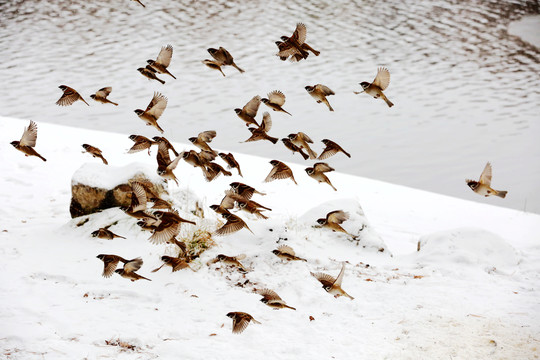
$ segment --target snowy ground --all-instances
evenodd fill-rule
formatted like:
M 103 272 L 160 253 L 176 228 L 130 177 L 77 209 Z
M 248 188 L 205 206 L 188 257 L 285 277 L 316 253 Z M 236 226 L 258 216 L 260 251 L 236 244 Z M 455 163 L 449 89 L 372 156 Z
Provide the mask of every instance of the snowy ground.
M 287 180 L 262 183 L 271 167 L 267 159 L 235 153 L 245 177 L 219 178 L 210 184 L 203 181 L 200 171 L 181 163 L 176 171 L 181 186 L 170 185 L 169 190 L 182 215 L 207 229 L 215 228 L 217 219 L 207 206 L 220 201 L 230 181 L 242 181 L 268 193 L 255 200 L 273 209 L 266 222 L 242 215 L 256 235 L 245 231 L 215 239 L 218 244 L 193 263 L 195 273 L 186 269 L 172 274 L 168 268 L 151 273 L 161 262 L 159 256 L 173 252 L 171 248 L 150 244 L 133 220 L 115 208 L 92 216 L 86 224 L 77 228 L 78 219 L 70 220 L 69 211 L 71 175 L 84 163 L 100 164 L 103 178 L 114 174 L 112 167 L 138 162 L 155 167 L 155 153 L 124 154 L 132 143 L 125 134 L 115 134 L 39 123 L 37 149 L 48 161 L 25 157 L 8 143 L 19 138 L 28 121 L 0 117 L 0 201 L 5 205 L 0 208 L 0 358 L 11 359 L 200 359 L 252 359 L 273 356 L 280 359 L 306 358 L 323 359 L 534 359 L 540 357 L 540 216 L 339 173 L 328 174 L 338 192 L 309 178 L 302 169 L 308 165 L 291 165 L 299 186 Z M 117 254 L 126 258 L 143 257 L 144 264 L 139 273 L 153 280 L 133 283 L 116 275 L 108 279 L 101 277 L 102 262 L 95 257 L 101 253 Z M 361 232 L 359 245 L 343 236 L 313 227 L 317 218 L 338 207 L 350 212 L 353 218 L 342 225 L 351 231 L 360 227 L 364 213 L 369 227 Z M 313 270 L 337 276 L 342 260 L 348 263 L 342 287 L 356 299 L 332 298 L 309 273 Z M 227 255 L 247 254 L 244 264 L 250 269 L 246 276 L 206 262 L 221 252 Z M 298 311 L 269 309 L 251 289 L 269 286 Z M 231 311 L 247 311 L 263 324 L 251 324 L 240 336 L 231 334 L 231 320 L 224 315 Z M 309 261 L 283 264 L 270 252 L 284 242 Z M 91 231 L 118 220 L 110 229 L 128 239 L 103 240 L 90 237 Z M 111 167 L 81 151 L 84 142 L 101 148 Z M 196 200 L 202 201 L 207 219 L 201 220 L 190 213 Z M 386 250 L 381 253 L 365 244 L 381 242 Z M 187 145 L 176 144 L 178 150 L 191 148 Z M 184 232 L 194 231 L 194 226 L 186 226 Z M 244 287 L 236 285 L 250 280 Z

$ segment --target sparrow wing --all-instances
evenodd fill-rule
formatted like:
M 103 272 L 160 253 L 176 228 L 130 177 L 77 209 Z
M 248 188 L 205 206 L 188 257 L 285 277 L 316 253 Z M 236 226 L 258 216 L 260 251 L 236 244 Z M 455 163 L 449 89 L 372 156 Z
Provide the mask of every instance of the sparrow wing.
M 240 254 L 236 256 L 233 257 L 237 260 L 242 260 L 246 258 L 246 254 Z
M 295 256 L 295 254 L 294 250 L 290 247 L 286 245 L 282 245 L 278 247 L 278 250 L 282 253 L 287 254 L 293 256 Z
M 233 327 L 232 332 L 235 333 L 241 333 L 245 330 L 249 323 L 250 319 L 240 314 L 236 313 L 233 319 Z
M 342 210 L 336 210 L 327 214 L 326 218 L 327 222 L 340 224 L 349 219 L 349 214 L 345 212 Z
M 272 302 L 278 302 L 285 303 L 279 296 L 276 292 L 270 289 L 265 288 L 263 289 L 258 291 L 258 294 L 269 300 L 272 300 Z
M 337 280 L 333 277 L 327 274 L 323 273 L 311 273 L 313 272 L 309 273 L 314 277 L 325 287 L 326 287 L 330 288 L 336 281 Z
M 165 46 L 167 47 L 162 47 L 158 56 L 156 60 L 156 63 L 163 65 L 164 67 L 168 67 L 170 64 L 172 57 L 173 51 L 173 47 L 170 45 Z
M 256 189 L 247 185 L 245 185 L 238 188 L 238 194 L 248 200 L 251 199 Z
M 95 97 L 100 97 L 104 98 L 108 96 L 111 92 L 112 91 L 112 87 L 104 87 L 97 91 L 95 95 L 97 96 Z
M 152 235 L 148 240 L 153 244 L 162 244 L 171 241 L 171 239 L 175 237 L 179 234 L 180 230 L 180 223 L 169 220 L 170 221 L 163 221 L 154 231 Z
M 276 55 L 280 57 L 281 58 L 286 58 L 290 56 L 293 56 L 290 60 L 293 61 L 299 61 L 294 56 L 295 55 L 299 54 L 300 56 L 300 51 L 295 47 L 292 45 L 290 41 L 286 41 L 284 42 L 280 42 L 279 46 L 278 44 L 279 51 Z
M 388 87 L 390 80 L 390 75 L 389 70 L 383 67 L 379 67 L 378 70 L 377 74 L 373 82 L 374 85 L 376 85 L 382 89 L 380 90 L 384 90 Z
M 169 151 L 167 146 L 164 142 L 160 142 L 158 145 L 158 150 L 157 157 L 158 167 L 161 163 L 164 167 L 167 167 L 171 162 L 170 156 L 169 155 Z
M 327 144 L 325 149 L 323 151 L 319 156 L 318 158 L 319 160 L 323 160 L 328 158 L 336 154 L 339 150 L 335 146 L 328 144 Z
M 313 167 L 315 172 L 323 172 L 321 173 L 328 172 L 336 170 L 335 169 L 331 167 L 326 163 L 322 162 L 320 162 L 313 165 Z
M 37 135 L 37 125 L 34 121 L 30 121 L 29 126 L 24 129 L 23 134 L 20 141 L 20 146 L 28 146 L 33 147 L 36 145 Z
M 72 104 L 77 100 L 78 100 L 80 96 L 78 92 L 73 89 L 69 87 L 66 87 L 66 89 L 61 97 L 56 103 L 57 105 L 64 106 L 68 106 Z
M 144 141 L 137 141 L 128 151 L 128 153 L 135 153 L 149 148 L 150 147 L 150 143 L 146 141 L 142 140 Z
M 132 182 L 131 187 L 132 187 L 132 191 L 131 206 L 133 212 L 146 210 L 146 205 L 147 201 L 146 192 L 144 188 L 140 183 L 136 182 Z
M 178 156 L 171 162 L 170 163 L 167 167 L 168 170 L 173 171 L 177 166 L 179 162 L 182 158 L 182 156 Z
M 226 63 L 227 59 L 226 55 L 223 50 L 226 50 L 222 47 L 218 48 L 220 49 L 213 49 L 213 51 L 208 51 L 213 58 L 220 64 L 218 65 L 223 65 Z
M 298 23 L 294 32 L 292 36 L 300 45 L 304 43 L 306 39 L 306 35 L 307 31 L 305 24 L 302 23 Z
M 225 48 L 221 47 L 220 46 L 219 50 L 223 55 L 224 60 L 223 62 L 228 65 L 232 64 L 234 61 L 234 60 L 231 54 Z
M 230 214 L 225 225 L 215 231 L 216 236 L 217 235 L 225 235 L 230 234 L 236 232 L 240 230 L 244 227 L 245 224 L 243 220 L 238 217 L 234 215 Z
M 143 264 L 143 262 L 142 258 L 138 257 L 125 263 L 123 269 L 126 273 L 134 272 L 140 269 Z
M 343 279 L 345 268 L 345 262 L 343 262 L 342 265 L 342 267 L 338 276 L 333 284 L 333 286 L 340 286 L 341 288 L 341 284 Z
M 285 96 L 282 92 L 278 90 L 275 90 L 267 94 L 269 102 L 276 104 L 280 106 L 283 106 L 285 102 L 286 97 Z
M 480 176 L 479 182 L 485 185 L 489 186 L 491 185 L 492 175 L 492 167 L 490 163 L 488 162 L 485 167 Z
M 261 97 L 257 95 L 258 96 L 254 96 L 243 108 L 242 111 L 247 115 L 253 117 L 255 117 L 259 108 L 261 101 Z
M 226 193 L 225 197 L 222 200 L 220 204 L 220 207 L 227 209 L 231 209 L 235 207 L 234 206 L 235 201 L 233 197 L 231 197 L 228 191 L 224 192 Z
M 103 259 L 104 263 L 104 269 L 102 275 L 103 277 L 108 278 L 112 276 L 116 269 L 117 265 L 120 260 L 120 258 L 116 256 L 112 255 L 108 255 Z
M 156 120 L 161 116 L 165 109 L 167 105 L 168 100 L 165 96 L 158 92 L 155 92 L 153 97 L 146 110 L 148 114 L 153 116 Z
M 303 140 L 308 143 L 313 143 L 312 139 L 306 134 L 302 132 L 298 132 L 297 136 L 302 140 Z
M 326 96 L 333 95 L 335 95 L 335 92 L 328 87 L 324 85 L 320 84 L 316 84 L 318 85 L 315 85 L 315 90 L 321 92 Z
M 203 141 L 208 143 L 212 141 L 216 136 L 216 131 L 212 130 L 208 130 L 210 131 L 205 131 L 198 134 L 198 137 L 197 137 L 199 141 Z
M 270 114 L 268 112 L 264 112 L 263 114 L 263 118 L 260 129 L 266 133 L 267 132 L 271 129 L 272 125 L 272 122 Z

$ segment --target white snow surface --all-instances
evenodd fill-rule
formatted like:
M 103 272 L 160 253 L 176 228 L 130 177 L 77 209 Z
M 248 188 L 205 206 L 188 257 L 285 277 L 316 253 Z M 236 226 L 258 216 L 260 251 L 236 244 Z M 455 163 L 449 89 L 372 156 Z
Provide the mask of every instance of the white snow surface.
M 520 37 L 522 40 L 527 42 L 540 49 L 540 15 L 527 15 L 516 21 L 511 22 L 508 27 L 509 34 Z
M 272 356 L 279 359 L 532 359 L 540 357 L 540 293 L 540 216 L 334 172 L 328 174 L 338 192 L 309 178 L 301 166 L 289 162 L 299 186 L 288 179 L 262 183 L 271 168 L 268 159 L 235 153 L 244 173 L 206 183 L 200 171 L 182 162 L 175 171 L 181 185 L 169 184 L 170 198 L 183 216 L 198 223 L 184 226 L 181 235 L 188 235 L 197 228 L 216 229 L 218 218 L 207 206 L 220 202 L 231 181 L 242 181 L 268 194 L 254 196 L 254 200 L 273 209 L 265 221 L 241 214 L 255 234 L 245 230 L 225 237 L 214 237 L 217 244 L 192 263 L 194 272 L 186 269 L 171 274 L 169 267 L 152 274 L 151 270 L 161 265 L 160 256 L 174 253 L 170 245 L 152 245 L 133 220 L 116 208 L 88 216 L 89 221 L 80 227 L 69 215 L 71 177 L 84 163 L 99 164 L 95 169 L 107 179 L 113 166 L 156 166 L 155 151 L 126 154 L 132 143 L 127 134 L 114 134 L 38 122 L 37 150 L 48 162 L 17 152 L 8 142 L 19 139 L 27 120 L 0 118 L 0 215 L 0 359 L 257 359 Z M 103 263 L 95 256 L 101 253 L 119 255 L 125 258 L 143 257 L 144 264 L 138 273 L 153 280 L 132 282 L 115 274 L 109 279 L 101 277 Z M 360 242 L 351 241 L 347 236 L 315 227 L 316 219 L 339 207 L 349 212 L 352 218 L 341 225 L 348 231 L 360 235 Z M 356 299 L 336 298 L 325 292 L 309 271 L 337 275 L 344 260 L 347 264 L 342 287 Z M 262 303 L 253 288 L 271 287 L 295 310 L 273 310 Z M 245 274 L 206 262 L 220 253 L 230 255 L 247 254 L 242 263 L 250 270 Z M 248 312 L 262 324 L 250 324 L 241 335 L 231 334 L 230 310 Z M 270 251 L 286 243 L 308 262 L 283 263 Z M 92 231 L 117 221 L 110 229 L 128 239 L 103 240 L 91 237 Z M 102 166 L 101 161 L 81 152 L 83 142 L 101 148 L 111 167 Z M 203 204 L 205 220 L 192 215 L 196 200 Z M 190 149 L 192 145 L 174 143 L 178 151 Z M 367 243 L 383 245 L 384 253 L 371 246 Z M 106 342 L 128 344 L 132 348 L 110 345 Z
M 161 177 L 156 173 L 156 166 L 137 162 L 133 162 L 123 166 L 108 166 L 101 163 L 84 163 L 73 175 L 72 180 L 72 184 L 84 184 L 93 186 L 97 188 L 111 189 L 118 185 L 127 183 L 131 179 L 139 175 L 143 175 L 149 180 L 155 183 L 162 183 L 163 181 Z

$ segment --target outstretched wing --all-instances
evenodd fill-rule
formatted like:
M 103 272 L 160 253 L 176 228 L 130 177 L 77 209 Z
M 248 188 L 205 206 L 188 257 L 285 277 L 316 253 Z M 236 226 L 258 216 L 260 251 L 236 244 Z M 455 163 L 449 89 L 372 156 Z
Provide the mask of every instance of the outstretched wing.
M 317 91 L 323 92 L 322 93 L 327 96 L 331 95 L 335 95 L 335 92 L 328 87 L 327 86 L 320 84 L 315 85 L 315 87 Z
M 264 112 L 263 114 L 263 118 L 260 129 L 265 132 L 268 132 L 271 128 L 272 126 L 272 122 L 270 114 L 268 112 Z
M 335 286 L 340 286 L 341 288 L 341 284 L 343 279 L 345 268 L 345 261 L 344 263 L 343 261 L 341 270 L 338 276 L 333 284 Z
M 342 210 L 336 210 L 327 214 L 326 218 L 327 222 L 340 224 L 349 219 L 349 214 L 345 212 Z
M 30 121 L 29 125 L 25 128 L 22 136 L 20 141 L 20 145 L 23 146 L 28 146 L 33 147 L 36 145 L 37 135 L 37 125 L 34 121 Z
M 267 94 L 269 102 L 276 104 L 280 106 L 284 105 L 286 97 L 285 96 L 282 92 L 278 90 L 275 90 Z
M 158 92 L 155 92 L 153 97 L 146 110 L 148 114 L 153 116 L 157 119 L 161 116 L 165 109 L 167 105 L 168 100 L 165 96 Z
M 147 201 L 146 192 L 144 188 L 140 183 L 136 182 L 132 182 L 131 186 L 132 188 L 132 192 L 131 207 L 133 212 L 146 210 L 146 205 Z
M 390 74 L 387 68 L 381 67 L 378 70 L 377 74 L 373 82 L 374 85 L 376 85 L 382 89 L 380 90 L 384 90 L 388 87 L 390 80 Z
M 257 95 L 252 98 L 243 108 L 243 112 L 247 114 L 248 116 L 255 117 L 259 108 L 261 101 L 261 97 Z
M 328 172 L 336 170 L 328 165 L 329 164 L 322 162 L 320 162 L 313 165 L 315 172 Z
M 492 175 L 492 167 L 490 163 L 488 162 L 485 167 L 480 176 L 480 178 L 479 182 L 485 185 L 489 186 L 491 185 Z
M 173 50 L 172 46 L 170 44 L 165 47 L 162 47 L 158 56 L 156 60 L 157 63 L 167 67 L 169 66 L 172 58 Z
M 304 43 L 306 39 L 306 35 L 307 31 L 305 24 L 302 23 L 298 23 L 294 32 L 292 36 L 300 45 Z
M 104 98 L 108 96 L 111 92 L 112 91 L 112 87 L 104 87 L 97 91 L 95 95 L 98 97 Z

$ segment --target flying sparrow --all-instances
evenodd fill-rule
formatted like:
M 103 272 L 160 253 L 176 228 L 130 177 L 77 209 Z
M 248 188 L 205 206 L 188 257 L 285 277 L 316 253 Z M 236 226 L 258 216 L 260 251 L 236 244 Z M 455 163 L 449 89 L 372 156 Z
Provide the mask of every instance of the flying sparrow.
M 213 234 L 219 236 L 228 235 L 241 230 L 242 228 L 246 228 L 248 230 L 253 234 L 254 234 L 245 222 L 239 217 L 231 213 L 226 213 L 221 216 L 227 220 L 227 221 L 223 226 L 215 231 Z
M 284 179 L 291 178 L 293 182 L 297 185 L 298 185 L 294 178 L 292 170 L 285 164 L 277 160 L 271 160 L 270 163 L 273 167 L 272 169 L 264 181 L 265 182 L 269 182 L 278 179 Z
M 329 179 L 324 173 L 326 172 L 330 172 L 335 170 L 326 163 L 322 162 L 314 163 L 313 167 L 309 167 L 305 169 L 305 170 L 308 175 L 316 180 L 320 183 L 324 182 L 331 186 L 336 192 L 337 190 L 332 184 Z
M 322 285 L 323 289 L 329 293 L 334 295 L 334 297 L 345 296 L 353 300 L 355 299 L 348 294 L 341 288 L 341 284 L 343 279 L 345 268 L 345 262 L 343 262 L 341 270 L 337 278 L 333 278 L 333 277 L 327 274 L 323 273 L 311 273 L 311 275 L 315 277 Z
M 169 150 L 173 152 L 175 156 L 179 156 L 179 154 L 175 149 L 173 145 L 169 142 L 169 140 L 164 137 L 160 137 L 156 136 L 152 139 L 157 143 L 164 143 L 164 144 L 167 148 Z
M 507 194 L 507 191 L 495 190 L 491 188 L 492 172 L 492 165 L 488 162 L 485 167 L 480 176 L 479 181 L 472 180 L 468 179 L 466 181 L 467 185 L 476 193 L 483 196 L 487 197 L 492 195 L 497 196 L 501 198 L 505 198 Z
M 160 51 L 156 60 L 155 61 L 151 59 L 147 60 L 147 62 L 152 69 L 161 74 L 167 74 L 176 79 L 176 77 L 168 71 L 167 67 L 169 66 L 172 58 L 173 50 L 172 45 L 167 45 L 166 47 L 162 47 Z
M 30 121 L 29 125 L 24 130 L 20 141 L 12 141 L 11 144 L 13 146 L 18 150 L 25 154 L 25 156 L 34 156 L 38 157 L 44 161 L 46 161 L 46 159 L 36 152 L 34 148 L 36 144 L 37 136 L 37 125 L 34 121 Z
M 243 142 L 248 142 L 262 140 L 268 140 L 274 144 L 278 142 L 278 138 L 272 137 L 266 133 L 271 129 L 272 125 L 270 114 L 268 112 L 264 112 L 262 121 L 260 126 L 256 128 L 247 128 L 252 134 L 252 136 Z
M 334 111 L 334 110 L 329 103 L 326 97 L 331 95 L 335 95 L 334 91 L 331 90 L 331 89 L 324 85 L 320 84 L 317 84 L 313 86 L 305 86 L 306 91 L 318 102 L 316 103 L 323 103 L 328 107 L 330 111 Z
M 206 166 L 205 177 L 206 180 L 210 182 L 216 178 L 221 174 L 225 176 L 232 176 L 232 173 L 223 168 L 222 166 L 218 164 L 213 162 L 209 162 Z
M 207 144 L 209 143 L 214 139 L 216 135 L 216 131 L 212 130 L 210 130 L 199 133 L 197 137 L 190 137 L 188 140 L 194 145 L 202 150 L 205 150 L 211 152 L 216 152 Z
M 149 218 L 154 220 L 158 220 L 154 216 L 146 213 L 147 204 L 147 200 L 146 191 L 143 185 L 139 182 L 133 181 L 131 184 L 132 191 L 131 198 L 131 203 L 129 207 L 125 209 L 121 208 L 126 214 L 132 217 L 139 219 L 145 219 Z
M 227 165 L 228 169 L 236 168 L 238 172 L 239 176 L 243 177 L 240 167 L 239 163 L 237 162 L 232 153 L 226 153 L 220 152 L 222 153 L 217 154 L 224 160 Z
M 63 106 L 67 106 L 72 105 L 75 101 L 80 100 L 82 101 L 89 106 L 89 105 L 82 97 L 78 92 L 71 88 L 65 85 L 60 85 L 59 87 L 63 92 L 62 96 L 60 98 L 56 103 L 58 105 Z
M 252 194 L 266 195 L 266 193 L 261 192 L 250 186 L 243 183 L 238 182 L 234 182 L 230 184 L 232 190 L 236 193 L 245 198 L 249 200 L 254 195 Z
M 365 82 L 361 82 L 360 84 L 364 90 L 361 92 L 354 92 L 355 94 L 359 94 L 363 92 L 367 93 L 375 98 L 380 98 L 384 100 L 390 108 L 394 105 L 385 95 L 383 92 L 388 86 L 390 81 L 390 74 L 387 68 L 380 67 L 375 78 L 372 83 Z
M 317 159 L 322 160 L 328 158 L 334 155 L 339 152 L 343 153 L 350 158 L 352 156 L 347 152 L 340 146 L 336 143 L 332 141 L 327 139 L 323 139 L 322 141 L 325 145 L 326 146 Z
M 185 259 L 177 257 L 173 257 L 165 255 L 161 257 L 161 259 L 164 263 L 164 264 L 157 268 L 151 271 L 152 272 L 156 272 L 161 269 L 164 265 L 170 266 L 172 268 L 172 272 L 175 272 L 183 269 L 188 268 L 194 271 L 185 260 Z
M 115 272 L 117 265 L 119 262 L 123 262 L 125 264 L 131 262 L 137 263 L 140 258 L 129 260 L 127 260 L 119 256 L 115 255 L 104 254 L 100 254 L 96 256 L 96 257 L 104 262 L 104 269 L 102 275 L 103 277 L 107 278 L 111 277 L 114 272 Z
M 128 151 L 128 153 L 135 153 L 143 150 L 148 149 L 148 155 L 150 155 L 150 149 L 152 145 L 156 144 L 157 143 L 141 135 L 130 135 L 129 137 L 133 142 L 134 140 L 134 144 Z
M 221 73 L 224 77 L 226 76 L 222 70 L 221 67 L 223 64 L 217 61 L 213 60 L 205 59 L 206 60 L 202 60 L 202 63 L 208 67 L 212 69 L 220 71 Z
M 282 108 L 285 102 L 286 97 L 285 96 L 282 92 L 278 90 L 275 90 L 267 94 L 268 98 L 261 98 L 262 102 L 269 107 L 274 111 L 283 112 L 288 114 L 291 115 L 291 114 Z
M 156 76 L 156 70 L 149 65 L 148 65 L 144 68 L 141 67 L 137 69 L 142 75 L 150 80 L 156 80 L 162 83 L 163 84 L 165 84 L 165 81 L 161 79 Z
M 288 138 L 282 138 L 281 140 L 288 149 L 290 149 L 293 153 L 294 154 L 296 152 L 300 153 L 304 159 L 305 160 L 306 160 L 310 157 L 302 150 L 302 148 L 296 145 Z
M 249 200 L 235 193 L 231 190 L 226 190 L 226 196 L 235 201 L 238 205 L 239 209 L 255 215 L 260 218 L 264 219 L 268 219 L 268 217 L 264 215 L 261 211 L 267 210 L 271 211 L 271 209 L 251 200 Z
M 250 322 L 251 321 L 253 321 L 253 323 L 260 324 L 260 322 L 254 319 L 250 314 L 243 312 L 229 312 L 226 317 L 230 317 L 233 321 L 232 332 L 236 334 L 242 333 L 246 328 Z
M 329 212 L 326 216 L 326 218 L 317 219 L 317 223 L 323 227 L 326 227 L 332 230 L 344 233 L 356 239 L 356 236 L 347 232 L 340 224 L 349 219 L 349 214 L 341 210 L 334 210 L 336 211 Z
M 246 126 L 253 124 L 258 127 L 260 127 L 255 119 L 257 113 L 261 102 L 261 97 L 257 95 L 252 98 L 242 109 L 238 108 L 234 109 L 236 113 L 246 124 Z
M 144 279 L 150 281 L 152 281 L 151 280 L 136 273 L 134 272 L 140 269 L 143 263 L 143 261 L 140 257 L 125 263 L 123 267 L 123 269 L 116 269 L 114 272 L 118 273 L 121 276 L 125 278 L 129 279 L 133 282 L 137 280 Z
M 296 310 L 296 308 L 290 306 L 285 303 L 279 296 L 275 291 L 265 288 L 256 292 L 264 297 L 260 300 L 260 301 L 272 308 L 275 309 L 290 308 L 288 309 Z
M 111 231 L 106 227 L 104 228 L 100 228 L 90 234 L 94 237 L 97 237 L 103 239 L 111 240 L 115 238 L 118 238 L 127 239 L 124 237 L 116 234 Z
M 138 117 L 145 122 L 147 126 L 153 126 L 162 133 L 164 132 L 162 128 L 158 125 L 157 121 L 163 113 L 166 107 L 168 102 L 167 98 L 160 93 L 156 91 L 151 101 L 145 110 L 137 109 L 133 111 L 138 115 Z
M 298 260 L 307 262 L 307 260 L 296 256 L 294 250 L 290 247 L 287 245 L 281 245 L 276 249 L 271 252 L 283 260 L 290 261 Z
M 293 133 L 288 135 L 288 137 L 292 142 L 294 144 L 301 148 L 305 149 L 308 152 L 310 159 L 314 159 L 318 156 L 317 155 L 310 147 L 307 143 L 313 143 L 313 142 L 310 137 L 306 134 L 302 132 L 299 132 L 296 134 Z
M 244 70 L 237 66 L 234 62 L 234 60 L 230 53 L 225 49 L 225 48 L 221 47 L 219 49 L 209 48 L 207 50 L 210 54 L 216 61 L 222 65 L 227 65 L 232 66 L 238 70 L 241 73 L 245 72 Z
M 306 39 L 306 35 L 307 31 L 306 26 L 302 23 L 298 23 L 294 32 L 291 37 L 282 36 L 283 43 L 279 45 L 277 44 L 280 51 L 276 54 L 281 58 L 287 58 L 294 55 L 298 54 L 304 59 L 308 58 L 309 53 L 304 49 L 302 47 Z M 294 59 L 299 61 L 299 58 Z
M 158 175 L 168 180 L 173 180 L 178 186 L 178 180 L 173 172 L 176 168 L 182 156 L 178 156 L 173 160 L 170 159 L 169 154 L 169 150 L 167 146 L 164 142 L 158 142 L 158 151 L 156 159 L 158 166 L 157 171 Z
M 109 165 L 107 161 L 102 154 L 101 150 L 99 148 L 92 146 L 88 144 L 83 144 L 82 147 L 86 150 L 84 151 L 90 153 L 93 157 L 100 158 L 105 165 Z
M 239 261 L 245 259 L 246 255 L 245 254 L 241 254 L 236 256 L 227 256 L 223 254 L 219 254 L 216 258 L 212 259 L 208 264 L 215 264 L 213 263 L 221 262 L 229 266 L 232 266 L 238 268 L 238 270 L 244 273 L 248 272 L 245 268 Z
M 118 106 L 118 104 L 109 100 L 107 97 L 111 92 L 112 91 L 112 87 L 104 87 L 99 90 L 94 94 L 90 95 L 91 98 L 96 101 L 104 104 L 109 103 Z

